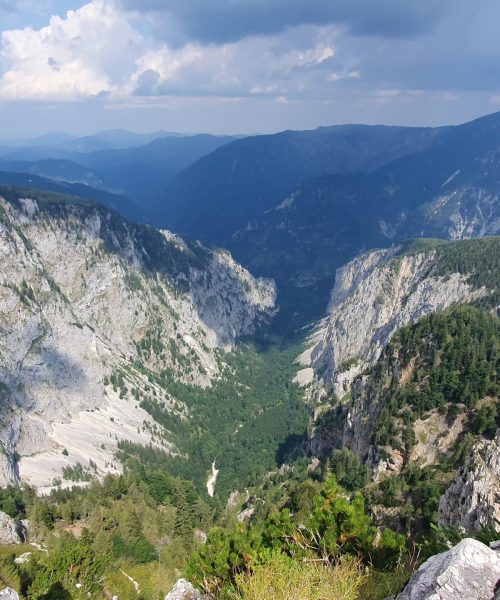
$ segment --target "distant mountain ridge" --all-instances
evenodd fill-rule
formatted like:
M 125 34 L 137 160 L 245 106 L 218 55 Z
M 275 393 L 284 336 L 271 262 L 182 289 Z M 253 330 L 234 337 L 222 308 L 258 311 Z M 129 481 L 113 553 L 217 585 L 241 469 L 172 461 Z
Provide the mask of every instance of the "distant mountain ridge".
M 257 274 L 276 278 L 282 301 L 291 315 L 302 307 L 314 318 L 320 315 L 338 267 L 369 248 L 386 247 L 397 241 L 419 236 L 457 239 L 500 234 L 500 112 L 460 126 L 437 128 L 415 128 L 352 126 L 321 128 L 312 132 L 290 132 L 235 141 L 206 156 L 170 181 L 166 189 L 164 208 L 155 214 L 157 220 L 186 235 L 229 248 L 240 262 Z
M 19 172 L 8 172 L 0 171 L 0 184 L 11 186 L 27 190 L 32 189 L 43 190 L 71 196 L 88 200 L 92 200 L 119 212 L 126 217 L 140 221 L 147 220 L 147 216 L 131 199 L 124 195 L 118 194 L 113 194 L 106 191 L 93 188 L 89 185 L 77 183 L 69 183 L 65 181 L 59 181 L 32 174 L 27 174 L 23 171 Z
M 440 132 L 429 128 L 415 128 L 350 125 L 325 127 L 310 131 L 285 131 L 277 134 L 248 137 L 234 142 L 201 159 L 171 181 L 166 189 L 164 213 L 157 215 L 194 237 L 211 237 L 213 242 L 219 243 L 281 202 L 301 184 L 329 173 L 348 173 L 372 170 L 406 154 L 429 146 Z
M 57 131 L 49 132 L 33 138 L 6 140 L 0 140 L 0 146 L 15 148 L 16 147 L 55 147 L 68 149 L 85 148 L 90 148 L 94 149 L 98 144 L 101 148 L 114 149 L 127 148 L 146 144 L 156 139 L 166 137 L 182 137 L 190 135 L 160 130 L 156 132 L 146 133 L 139 133 L 123 129 L 110 129 L 82 136 L 74 135 L 65 132 Z
M 199 134 L 188 136 L 166 136 L 149 139 L 154 136 L 136 136 L 130 139 L 130 144 L 115 144 L 116 148 L 99 138 L 87 144 L 90 138 L 78 138 L 63 144 L 38 145 L 16 148 L 7 148 L 0 152 L 0 170 L 11 172 L 27 173 L 64 182 L 87 185 L 111 193 L 129 196 L 143 210 L 134 217 L 146 221 L 146 215 L 156 213 L 163 191 L 171 177 L 178 173 L 200 158 L 234 139 L 228 136 L 216 136 Z M 120 137 L 120 132 L 107 132 L 109 137 Z

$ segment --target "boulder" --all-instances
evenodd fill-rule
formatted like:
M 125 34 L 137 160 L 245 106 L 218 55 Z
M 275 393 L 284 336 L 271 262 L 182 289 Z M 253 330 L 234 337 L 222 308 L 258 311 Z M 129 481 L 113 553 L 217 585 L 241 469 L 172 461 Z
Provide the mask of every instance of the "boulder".
M 494 440 L 481 440 L 472 447 L 463 467 L 459 469 L 455 480 L 442 497 L 439 505 L 438 524 L 443 527 L 458 527 L 464 532 L 468 533 L 480 530 L 484 528 L 491 528 L 500 533 L 500 430 Z
M 170 593 L 166 594 L 165 600 L 203 600 L 205 597 L 188 581 L 184 579 L 179 579 L 174 586 Z
M 207 535 L 205 531 L 198 529 L 194 529 L 193 534 L 195 542 L 199 544 L 205 544 L 207 541 Z
M 8 587 L 0 591 L 0 600 L 19 600 L 19 596 L 17 592 L 11 588 L 9 587 Z
M 17 565 L 22 565 L 28 563 L 32 554 L 31 552 L 27 552 L 22 554 L 18 557 L 14 559 L 14 563 Z
M 403 592 L 397 596 L 395 600 L 492 600 L 495 596 L 497 584 L 500 579 L 500 553 L 473 539 L 464 539 L 450 550 L 432 557 L 423 564 L 412 577 Z
M 4 512 L 0 512 L 0 545 L 4 545 L 19 544 L 22 542 L 19 532 L 19 526 L 17 522 Z

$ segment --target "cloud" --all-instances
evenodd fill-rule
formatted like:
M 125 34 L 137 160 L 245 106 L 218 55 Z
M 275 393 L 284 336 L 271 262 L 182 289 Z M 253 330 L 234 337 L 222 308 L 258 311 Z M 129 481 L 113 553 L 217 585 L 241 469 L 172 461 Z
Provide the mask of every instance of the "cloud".
M 356 35 L 378 35 L 386 37 L 402 37 L 428 31 L 448 10 L 453 10 L 459 0 L 420 0 L 416 2 L 397 0 L 168 0 L 120 0 L 124 8 L 143 14 L 153 15 L 157 35 L 181 45 L 188 41 L 219 44 L 236 41 L 248 36 L 277 34 L 289 28 L 304 25 L 319 25 L 336 24 L 344 26 L 348 31 Z
M 143 96 L 177 95 L 236 96 L 272 96 L 315 95 L 319 86 L 329 87 L 333 82 L 352 76 L 352 66 L 346 58 L 338 55 L 335 44 L 336 30 L 332 28 L 301 27 L 296 29 L 291 39 L 290 34 L 246 38 L 237 42 L 220 45 L 203 45 L 194 41 L 181 48 L 172 48 L 165 45 L 150 51 L 137 60 L 137 69 L 130 81 L 129 94 Z
M 182 46 L 173 46 L 139 33 L 140 25 L 113 0 L 93 0 L 77 10 L 68 12 L 64 17 L 52 16 L 48 25 L 39 29 L 28 28 L 7 30 L 2 33 L 0 41 L 0 101 L 65 101 L 104 97 L 123 101 L 127 98 L 166 96 L 248 97 L 265 96 L 287 98 L 300 94 L 314 95 L 321 86 L 327 87 L 344 78 L 351 77 L 354 62 L 336 49 L 337 29 L 331 26 L 302 26 L 270 36 L 254 36 L 218 45 L 189 42 Z
M 335 103 L 337 107 L 361 101 L 380 107 L 423 103 L 423 95 L 442 100 L 465 89 L 490 90 L 489 98 L 500 93 L 495 75 L 500 57 L 496 28 L 500 12 L 498 0 L 453 0 L 454 13 L 447 13 L 452 0 L 409 2 L 396 0 L 164 0 L 94 0 L 61 16 L 52 16 L 45 27 L 4 30 L 0 39 L 0 101 L 35 101 L 52 102 L 101 98 L 114 106 L 144 106 L 159 97 L 161 106 L 167 106 L 167 98 L 205 98 L 207 102 L 238 101 L 242 98 L 292 108 L 298 101 Z M 52 8 L 71 5 L 76 0 L 44 0 Z M 21 0 L 23 6 L 34 6 L 34 0 Z
M 499 90 L 498 75 L 498 65 L 500 61 L 500 47 L 498 40 L 497 24 L 500 18 L 500 3 L 496 0 L 477 0 L 473 2 L 464 2 L 457 0 L 454 11 L 436 25 L 434 31 L 420 37 L 373 39 L 344 36 L 341 42 L 343 50 L 358 55 L 364 85 L 374 88 L 389 89 L 421 89 L 448 92 L 483 90 Z
M 114 93 L 123 79 L 128 77 L 127 62 L 132 64 L 143 43 L 142 37 L 131 26 L 114 2 L 106 0 L 94 0 L 76 11 L 69 11 L 64 18 L 52 16 L 48 25 L 38 30 L 28 28 L 3 31 L 1 38 L 1 63 L 3 67 L 0 82 L 0 100 L 68 100 Z

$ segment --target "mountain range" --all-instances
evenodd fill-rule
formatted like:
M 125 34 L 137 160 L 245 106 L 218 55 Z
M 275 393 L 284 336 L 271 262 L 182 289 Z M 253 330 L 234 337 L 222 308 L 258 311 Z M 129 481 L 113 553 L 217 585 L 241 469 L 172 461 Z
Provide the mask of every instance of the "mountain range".
M 164 211 L 156 216 L 160 222 L 186 235 L 228 248 L 240 262 L 257 274 L 274 278 L 281 292 L 282 304 L 309 305 L 311 295 L 320 300 L 314 312 L 306 311 L 308 316 L 320 316 L 337 268 L 361 252 L 374 247 L 388 247 L 396 241 L 418 236 L 456 239 L 500 233 L 498 161 L 500 117 L 498 113 L 461 126 L 434 129 L 348 126 L 322 128 L 313 132 L 290 132 L 235 141 L 205 157 L 171 180 L 166 189 Z M 289 312 L 297 312 L 291 305 Z
M 169 135 L 163 132 L 141 135 L 119 130 L 102 133 L 93 137 L 65 139 L 59 135 L 50 136 L 28 141 L 26 146 L 0 148 L 0 171 L 34 175 L 59 182 L 85 185 L 106 193 L 129 197 L 137 206 L 134 217 L 154 221 L 154 208 L 169 179 L 203 156 L 234 139 L 228 136 L 196 135 L 187 136 Z M 123 213 L 132 216 L 127 206 Z M 95 200 L 101 200 L 95 191 Z M 9 183 L 5 176 L 2 183 Z
M 500 117 L 498 113 L 455 127 L 419 128 L 348 125 L 249 137 L 153 135 L 145 137 L 115 130 L 85 139 L 56 134 L 2 151 L 0 183 L 0 524 L 14 541 L 20 526 L 7 518 L 30 519 L 22 527 L 30 541 L 49 544 L 32 559 L 49 581 L 85 581 L 90 592 L 134 598 L 140 589 L 150 599 L 164 574 L 177 578 L 180 568 L 211 596 L 234 591 L 239 575 L 282 560 L 281 570 L 312 560 L 356 571 L 369 587 L 367 598 L 378 600 L 399 592 L 419 562 L 411 554 L 417 546 L 430 555 L 466 534 L 487 541 L 500 532 L 499 390 L 500 330 Z M 46 589 L 32 567 L 8 559 L 7 576 Z M 65 558 L 81 555 L 74 564 L 94 565 L 75 578 Z M 121 592 L 124 577 L 132 587 Z

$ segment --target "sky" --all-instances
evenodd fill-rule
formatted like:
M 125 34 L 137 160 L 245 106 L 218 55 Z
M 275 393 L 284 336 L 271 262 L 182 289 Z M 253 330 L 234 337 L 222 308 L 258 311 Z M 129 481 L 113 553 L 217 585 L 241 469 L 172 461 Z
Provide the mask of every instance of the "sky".
M 256 133 L 343 123 L 376 123 L 431 126 L 459 123 L 500 109 L 500 0 L 88 0 L 0 0 L 0 139 L 33 136 L 56 130 L 79 135 L 119 127 L 140 131 L 166 130 L 183 132 Z

